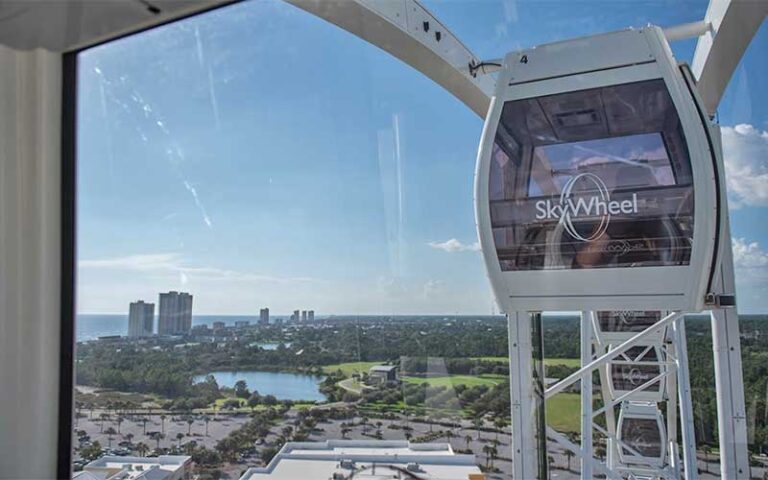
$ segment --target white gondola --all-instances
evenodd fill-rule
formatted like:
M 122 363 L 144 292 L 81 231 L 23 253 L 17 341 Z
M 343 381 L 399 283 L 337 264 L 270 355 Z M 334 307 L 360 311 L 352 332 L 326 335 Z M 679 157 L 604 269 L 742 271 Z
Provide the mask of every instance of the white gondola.
M 638 30 L 628 30 L 547 45 L 508 54 L 497 81 L 479 149 L 476 176 L 476 217 L 484 258 L 497 299 L 506 311 L 572 310 L 702 310 L 712 276 L 720 218 L 718 189 L 721 181 L 706 122 L 659 28 L 648 27 Z
M 661 412 L 654 403 L 623 402 L 619 416 L 617 432 L 618 439 L 622 444 L 618 450 L 623 463 L 641 465 L 660 466 L 665 463 L 666 451 L 666 435 Z
M 664 400 L 666 379 L 663 375 L 668 369 L 661 360 L 663 359 L 661 349 L 656 345 L 640 345 L 628 349 L 624 354 L 614 361 L 609 363 L 611 397 L 615 399 L 632 392 L 626 399 L 634 401 L 659 402 Z M 642 390 L 636 390 L 643 386 L 645 386 Z
M 662 312 L 653 310 L 647 311 L 614 310 L 612 311 L 600 311 L 596 312 L 596 334 L 602 342 L 611 343 L 620 343 L 627 340 L 633 336 L 656 324 L 662 317 Z M 659 327 L 655 333 L 647 338 L 649 342 L 652 341 L 659 343 L 663 341 L 666 331 L 666 327 Z

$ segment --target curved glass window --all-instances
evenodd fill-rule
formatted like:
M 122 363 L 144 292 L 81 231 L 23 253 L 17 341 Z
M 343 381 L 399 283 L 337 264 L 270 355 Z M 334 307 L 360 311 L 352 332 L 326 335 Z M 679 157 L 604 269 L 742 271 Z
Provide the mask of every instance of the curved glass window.
M 490 183 L 490 213 L 502 271 L 649 266 L 688 265 L 692 243 L 694 204 L 690 158 L 678 115 L 662 79 L 507 102 L 504 106 L 494 146 Z

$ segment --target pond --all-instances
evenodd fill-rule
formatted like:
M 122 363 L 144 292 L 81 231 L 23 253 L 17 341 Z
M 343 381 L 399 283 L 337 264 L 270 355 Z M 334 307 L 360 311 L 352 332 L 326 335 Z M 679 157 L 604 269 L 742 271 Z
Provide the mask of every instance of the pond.
M 247 384 L 248 389 L 252 391 L 257 390 L 261 396 L 270 394 L 281 400 L 291 400 L 326 401 L 325 397 L 319 390 L 319 385 L 325 377 L 294 373 L 257 371 L 217 371 L 211 372 L 220 387 L 224 386 L 232 388 L 238 380 L 244 380 Z M 203 381 L 207 375 L 201 375 L 194 378 L 195 382 Z

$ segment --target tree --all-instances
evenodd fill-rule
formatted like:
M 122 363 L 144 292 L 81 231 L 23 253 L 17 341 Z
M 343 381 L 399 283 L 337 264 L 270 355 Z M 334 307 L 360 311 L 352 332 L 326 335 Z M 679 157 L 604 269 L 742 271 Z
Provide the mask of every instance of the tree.
M 242 380 L 238 380 L 234 386 L 234 392 L 236 397 L 246 399 L 251 395 L 247 387 L 246 381 Z
M 486 456 L 486 464 L 485 462 L 486 471 L 489 467 L 489 465 L 491 457 L 491 451 L 493 447 L 489 445 L 484 445 L 482 449 L 483 452 Z
M 464 438 L 466 445 L 466 449 L 469 450 L 470 448 L 470 444 L 472 440 L 472 439 L 471 435 L 467 434 Z
M 107 436 L 108 440 L 108 448 L 112 449 L 111 448 L 111 443 L 115 434 L 117 434 L 116 430 L 112 427 L 110 427 L 104 432 Z
M 347 425 L 346 423 L 343 423 L 341 427 L 341 434 L 343 439 L 346 439 L 348 434 L 351 430 Z
M 208 436 L 208 425 L 211 420 L 211 419 L 208 415 L 204 415 L 203 418 L 202 418 L 205 424 L 205 436 Z
M 553 468 L 553 465 L 555 460 L 553 456 L 552 455 L 548 455 L 547 459 L 548 463 L 548 471 L 547 469 L 548 478 L 551 478 L 551 472 Z
M 125 437 L 131 445 L 134 437 L 134 435 L 133 433 L 129 433 L 125 435 Z
M 105 413 L 101 413 L 100 416 L 100 433 L 103 433 L 104 422 L 109 418 L 109 414 Z
M 143 434 L 144 435 L 146 436 L 146 425 L 148 421 L 147 417 L 142 417 L 142 418 Z
M 483 422 L 482 418 L 478 417 L 474 419 L 473 420 L 473 425 L 476 430 L 477 434 L 477 440 L 480 441 L 480 433 L 483 423 Z
M 711 451 L 711 447 L 708 445 L 703 445 L 701 449 L 704 454 L 705 460 L 704 458 L 705 469 L 706 473 L 709 473 L 709 454 Z
M 117 422 L 117 433 L 120 434 L 121 425 L 124 421 L 125 419 L 121 416 L 120 415 L 117 419 L 116 424 Z
M 161 423 L 161 433 L 165 434 L 164 427 L 165 422 L 166 418 L 167 418 L 165 414 L 161 414 L 163 415 L 160 415 Z
M 141 457 L 144 457 L 149 450 L 149 448 L 145 443 L 141 442 L 139 442 L 136 446 L 135 450 L 138 452 Z
M 179 448 L 181 445 L 181 441 L 184 437 L 184 434 L 180 432 L 179 431 L 176 435 L 176 437 L 178 444 Z
M 194 422 L 194 420 L 192 417 L 188 417 L 186 421 L 188 425 L 188 434 L 186 435 L 191 435 L 191 427 Z
M 267 447 L 261 451 L 260 456 L 262 460 L 265 464 L 268 464 L 277 453 L 278 451 L 276 448 L 272 447 Z
M 290 426 L 284 426 L 281 431 L 283 436 L 287 439 L 288 439 L 292 436 L 293 432 L 293 428 Z
M 151 436 L 152 439 L 156 441 L 156 449 L 159 450 L 160 448 L 160 440 L 164 438 L 165 437 L 162 433 L 158 432 L 153 432 Z
M 94 441 L 91 445 L 82 449 L 80 453 L 82 458 L 87 461 L 92 461 L 97 459 L 101 457 L 103 452 L 100 444 L 98 441 Z
M 506 424 L 506 422 L 500 417 L 495 417 L 494 420 L 494 425 L 497 430 L 496 431 L 496 438 L 498 441 L 499 435 L 499 431 L 503 429 Z
M 251 408 L 252 412 L 256 409 L 254 408 L 259 405 L 261 401 L 261 398 L 258 392 L 255 392 L 248 398 L 247 405 Z
M 571 460 L 574 456 L 574 454 L 570 449 L 566 449 L 564 453 L 567 459 L 567 470 L 570 471 L 571 471 Z

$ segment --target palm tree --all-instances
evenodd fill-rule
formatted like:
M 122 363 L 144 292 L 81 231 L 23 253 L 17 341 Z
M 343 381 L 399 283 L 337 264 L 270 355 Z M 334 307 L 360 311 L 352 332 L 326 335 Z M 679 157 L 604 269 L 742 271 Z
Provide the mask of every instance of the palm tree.
M 547 469 L 548 478 L 551 478 L 551 475 L 552 467 L 554 463 L 554 457 L 550 455 L 549 454 L 547 459 L 548 463 L 548 471 Z
M 505 426 L 505 423 L 503 419 L 499 417 L 495 417 L 497 418 L 494 418 L 494 425 L 497 430 L 496 431 L 496 439 L 498 440 L 499 435 L 499 431 Z
M 148 420 L 146 416 L 141 419 L 143 426 L 143 433 L 146 437 L 146 425 L 148 421 Z
M 120 434 L 121 425 L 124 421 L 124 418 L 121 416 L 120 415 L 117 419 L 116 423 L 117 425 L 117 433 Z
M 190 436 L 191 434 L 191 427 L 194 422 L 194 420 L 192 417 L 188 417 L 187 419 L 188 429 L 188 434 L 186 435 Z
M 104 422 L 109 418 L 109 415 L 106 413 L 101 413 L 100 416 L 100 433 L 103 433 Z
M 140 456 L 144 457 L 150 448 L 144 443 L 143 442 L 139 442 L 136 446 L 135 450 L 139 453 Z
M 486 465 L 485 463 L 486 470 L 490 468 L 489 467 L 490 461 L 492 457 L 492 453 L 491 453 L 494 447 L 493 447 L 489 445 L 484 445 L 482 449 L 484 454 L 486 455 Z
M 164 433 L 164 425 L 166 418 L 167 418 L 165 414 L 161 414 L 163 415 L 160 415 L 161 423 L 161 433 L 165 434 Z
M 117 432 L 113 427 L 109 427 L 104 433 L 107 435 L 108 439 L 108 448 L 112 449 L 111 448 L 111 443 L 113 439 L 113 434 L 114 436 Z
M 704 454 L 705 460 L 704 458 L 705 465 L 705 469 L 706 473 L 709 473 L 709 454 L 711 451 L 711 447 L 708 445 L 704 445 L 701 449 Z
M 479 442 L 480 438 L 480 430 L 482 426 L 483 422 L 482 418 L 477 418 L 473 419 L 473 424 L 476 430 L 477 434 L 477 439 Z
M 287 439 L 288 439 L 292 436 L 293 432 L 293 428 L 291 426 L 287 426 L 282 428 L 282 435 Z
M 204 415 L 202 418 L 205 424 L 205 436 L 208 436 L 208 425 L 211 420 L 211 419 L 208 415 Z
M 155 431 L 152 435 L 152 437 L 156 442 L 156 449 L 159 450 L 160 448 L 160 440 L 164 438 L 165 437 L 162 433 L 156 432 Z
M 125 439 L 126 437 L 128 441 L 130 443 L 132 443 L 132 439 L 134 438 L 134 434 L 130 433 L 129 433 L 125 435 Z
M 472 440 L 472 439 L 471 435 L 467 434 L 464 438 L 466 445 L 466 449 L 469 450 L 470 448 L 470 444 Z
M 574 458 L 574 454 L 571 450 L 567 449 L 566 448 L 565 453 L 564 453 L 567 459 L 567 470 L 570 471 L 571 471 L 571 460 L 573 456 Z
M 176 440 L 177 438 L 179 448 L 180 448 L 181 442 L 181 441 L 184 437 L 184 434 L 180 432 L 179 431 L 176 435 Z

